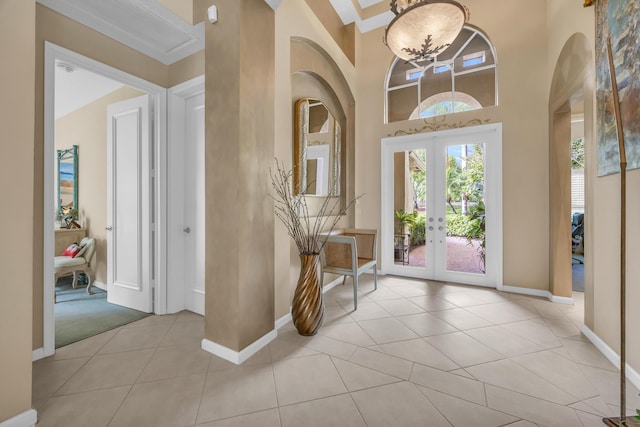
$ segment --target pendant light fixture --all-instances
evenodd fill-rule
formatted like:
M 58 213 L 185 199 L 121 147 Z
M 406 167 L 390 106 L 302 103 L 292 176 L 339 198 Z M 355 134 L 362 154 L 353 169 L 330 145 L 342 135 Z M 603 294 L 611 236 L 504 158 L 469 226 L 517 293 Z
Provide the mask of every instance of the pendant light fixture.
M 391 11 L 396 15 L 385 30 L 384 42 L 397 57 L 407 61 L 421 61 L 431 59 L 445 50 L 456 38 L 469 18 L 469 12 L 467 8 L 454 0 L 391 0 Z

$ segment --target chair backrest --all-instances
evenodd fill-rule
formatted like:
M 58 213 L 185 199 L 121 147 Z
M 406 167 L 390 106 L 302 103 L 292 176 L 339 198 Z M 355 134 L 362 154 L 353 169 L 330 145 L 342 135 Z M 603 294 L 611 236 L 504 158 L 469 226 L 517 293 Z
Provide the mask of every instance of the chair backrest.
M 321 255 L 322 267 L 329 266 L 333 268 L 352 269 L 356 266 L 357 269 L 357 253 L 356 244 L 353 237 L 341 235 L 335 235 L 331 234 L 328 238 Z
M 378 231 L 374 229 L 344 229 L 341 234 L 348 236 L 352 236 L 356 238 L 357 254 L 359 258 L 365 258 L 375 260 L 377 259 L 377 235 Z
M 358 258 L 362 258 L 372 260 L 377 260 L 377 230 L 373 229 L 357 229 L 350 228 L 334 231 L 329 237 L 321 255 L 322 264 L 323 268 L 327 267 L 344 269 L 356 271 L 358 268 Z
M 84 257 L 86 261 L 90 266 L 92 258 L 95 253 L 95 238 L 90 237 L 86 237 L 81 240 L 80 245 L 82 246 L 86 246 L 86 250 L 85 251 L 82 255 L 83 259 Z

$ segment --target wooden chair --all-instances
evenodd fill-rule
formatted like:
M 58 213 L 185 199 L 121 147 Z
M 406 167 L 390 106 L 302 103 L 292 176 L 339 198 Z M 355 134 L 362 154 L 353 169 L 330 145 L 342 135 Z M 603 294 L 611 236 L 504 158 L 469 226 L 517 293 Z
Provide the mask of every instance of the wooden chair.
M 88 271 L 91 265 L 91 261 L 95 253 L 95 239 L 90 237 L 84 237 L 79 244 L 85 248 L 84 252 L 74 258 L 67 256 L 56 256 L 54 259 L 54 287 L 55 289 L 55 284 L 59 278 L 73 274 L 72 288 L 77 288 L 78 277 L 80 273 L 84 273 L 88 277 L 87 292 L 90 295 L 94 294 L 91 290 L 91 278 Z M 56 302 L 55 290 L 54 290 L 54 302 Z
M 340 274 L 344 276 L 343 283 L 344 285 L 347 276 L 351 276 L 353 280 L 354 304 L 354 309 L 357 311 L 358 278 L 363 272 L 373 269 L 374 279 L 374 290 L 377 290 L 377 230 L 367 229 L 344 229 L 330 235 L 321 255 L 322 269 L 322 277 L 326 273 Z

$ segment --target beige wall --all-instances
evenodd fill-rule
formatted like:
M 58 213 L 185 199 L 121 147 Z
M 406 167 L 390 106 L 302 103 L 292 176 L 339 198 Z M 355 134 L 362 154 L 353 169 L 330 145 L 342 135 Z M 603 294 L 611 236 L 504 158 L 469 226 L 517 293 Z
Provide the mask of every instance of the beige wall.
M 585 171 L 586 187 L 585 232 L 585 300 L 585 324 L 617 352 L 621 351 L 619 343 L 620 237 L 620 174 L 603 177 L 597 177 L 597 149 L 595 138 L 588 135 L 596 135 L 595 113 L 587 111 L 588 102 L 595 106 L 595 99 L 585 99 L 585 142 L 587 167 Z M 640 312 L 635 310 L 632 301 L 640 301 L 640 264 L 633 261 L 640 257 L 640 245 L 634 237 L 640 233 L 640 225 L 634 219 L 640 217 L 640 170 L 632 170 L 627 175 L 627 301 L 627 361 L 636 371 L 640 371 L 640 335 L 634 332 L 632 325 L 640 324 Z M 587 39 L 592 50 L 595 46 L 595 23 L 593 7 L 584 9 L 570 0 L 549 0 L 549 76 L 553 75 L 558 58 L 566 42 L 573 33 L 582 33 Z M 593 76 L 590 83 L 596 85 Z
M 271 83 L 274 79 L 274 12 L 265 2 L 252 0 L 220 0 L 216 2 L 221 16 L 227 17 L 214 25 L 206 25 L 205 130 L 205 188 L 206 192 L 205 215 L 206 228 L 205 245 L 205 287 L 205 338 L 239 352 L 274 328 L 274 294 L 273 277 L 274 226 L 273 203 L 269 197 L 268 169 L 274 153 L 274 87 Z
M 35 128 L 34 179 L 33 262 L 33 349 L 41 348 L 43 344 L 43 310 L 42 281 L 43 273 L 42 242 L 43 236 L 42 223 L 43 207 L 44 122 L 44 42 L 48 41 L 90 58 L 151 82 L 163 87 L 169 87 L 204 73 L 204 54 L 200 52 L 172 65 L 168 66 L 59 14 L 37 3 L 36 7 L 35 64 Z
M 355 35 L 357 30 L 355 24 L 344 25 L 332 5 L 327 0 L 305 0 L 311 9 L 318 18 L 322 22 L 324 27 L 328 32 L 344 53 L 349 59 L 351 63 L 355 65 Z
M 293 98 L 306 96 L 302 93 L 295 93 L 292 83 L 291 72 L 298 69 L 299 59 L 292 54 L 292 37 L 298 37 L 310 40 L 326 52 L 335 65 L 334 71 L 328 72 L 326 59 L 318 58 L 309 64 L 309 69 L 321 69 L 321 74 L 331 82 L 331 87 L 343 97 L 340 101 L 344 106 L 349 104 L 345 94 L 346 88 L 356 100 L 356 70 L 351 62 L 324 27 L 322 23 L 305 2 L 297 0 L 284 0 L 276 12 L 275 45 L 275 156 L 285 163 L 287 168 L 291 167 L 293 155 Z M 275 226 L 275 318 L 277 319 L 289 313 L 292 296 L 298 276 L 299 266 L 298 255 L 283 225 L 276 221 Z M 355 194 L 353 179 L 345 184 L 348 194 Z M 354 154 L 345 160 L 352 163 L 348 168 L 353 174 L 355 162 Z M 355 138 L 355 122 L 347 132 L 352 132 Z M 355 38 L 357 44 L 361 36 L 357 32 Z M 354 151 L 353 144 L 348 150 Z M 344 87 L 339 91 L 338 84 Z
M 69 148 L 73 145 L 78 145 L 78 163 L 79 167 L 78 180 L 78 211 L 81 224 L 87 231 L 87 235 L 96 238 L 96 258 L 94 259 L 92 280 L 107 284 L 107 252 L 106 241 L 107 211 L 107 164 L 106 160 L 107 146 L 107 108 L 110 104 L 142 95 L 144 93 L 129 87 L 123 87 L 77 110 L 57 119 L 55 123 L 55 143 L 56 149 L 62 149 Z
M 31 346 L 32 324 L 31 310 L 32 302 L 32 264 L 31 253 L 33 229 L 33 141 L 35 32 L 35 0 L 2 0 L 0 6 L 0 56 L 10 61 L 11 66 L 0 67 L 0 90 L 2 97 L 0 108 L 1 147 L 3 152 L 3 164 L 0 170 L 0 179 L 4 183 L 3 194 L 6 209 L 2 209 L 3 243 L 0 247 L 0 270 L 2 274 L 2 296 L 0 300 L 0 340 L 2 344 L 0 370 L 0 423 L 31 408 Z
M 504 279 L 505 285 L 548 290 L 548 154 L 547 79 L 547 66 L 546 11 L 544 7 L 531 8 L 528 0 L 496 0 L 489 9 L 483 0 L 469 0 L 465 2 L 471 11 L 471 24 L 480 27 L 493 43 L 497 52 L 499 96 L 498 106 L 447 116 L 444 124 L 452 125 L 477 119 L 503 123 L 503 159 Z M 380 228 L 380 139 L 401 130 L 420 128 L 424 123 L 420 120 L 384 124 L 384 80 L 393 56 L 381 41 L 385 29 L 379 29 L 362 35 L 362 48 L 358 50 L 356 58 L 359 96 L 357 102 L 356 190 L 367 194 L 357 212 L 356 223 L 358 227 Z

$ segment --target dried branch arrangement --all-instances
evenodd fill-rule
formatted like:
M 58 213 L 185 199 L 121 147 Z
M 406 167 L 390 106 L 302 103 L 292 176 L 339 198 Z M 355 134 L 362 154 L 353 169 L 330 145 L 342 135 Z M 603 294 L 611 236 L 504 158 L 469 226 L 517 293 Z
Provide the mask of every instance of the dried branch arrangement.
M 300 255 L 319 254 L 324 246 L 328 237 L 339 221 L 361 196 L 359 196 L 347 203 L 345 207 L 340 209 L 340 197 L 325 196 L 319 209 L 317 215 L 310 216 L 305 193 L 293 195 L 292 184 L 293 170 L 286 170 L 281 162 L 275 159 L 275 169 L 269 168 L 270 176 L 275 195 L 271 196 L 274 201 L 275 216 L 285 225 L 289 236 L 294 240 Z M 331 188 L 335 188 L 336 183 L 332 183 Z M 330 190 L 329 194 L 334 193 Z

